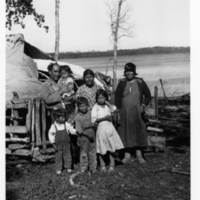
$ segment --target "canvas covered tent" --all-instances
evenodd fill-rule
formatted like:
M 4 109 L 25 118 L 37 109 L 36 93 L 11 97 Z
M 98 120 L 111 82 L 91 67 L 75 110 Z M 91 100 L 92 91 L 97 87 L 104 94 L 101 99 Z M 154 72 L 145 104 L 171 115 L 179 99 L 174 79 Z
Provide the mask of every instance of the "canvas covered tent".
M 40 97 L 41 94 L 42 84 L 38 79 L 38 72 L 36 64 L 31 58 L 24 53 L 24 49 L 25 45 L 24 36 L 21 34 L 14 34 L 10 35 L 7 35 L 6 38 L 6 104 L 11 104 L 11 100 L 13 97 L 13 92 L 17 92 L 19 96 L 19 98 L 29 98 Z
M 42 83 L 38 79 L 38 70 L 47 72 L 47 66 L 52 62 L 56 62 L 54 58 L 48 55 L 37 48 L 26 42 L 22 34 L 12 34 L 10 35 L 6 35 L 6 104 L 11 104 L 11 100 L 13 97 L 13 92 L 17 92 L 20 98 L 30 98 L 41 97 Z M 75 78 L 82 78 L 85 69 L 80 66 L 67 63 L 59 61 L 57 61 L 58 64 L 62 65 L 66 64 L 70 66 Z M 95 80 L 96 83 L 102 85 L 96 78 Z

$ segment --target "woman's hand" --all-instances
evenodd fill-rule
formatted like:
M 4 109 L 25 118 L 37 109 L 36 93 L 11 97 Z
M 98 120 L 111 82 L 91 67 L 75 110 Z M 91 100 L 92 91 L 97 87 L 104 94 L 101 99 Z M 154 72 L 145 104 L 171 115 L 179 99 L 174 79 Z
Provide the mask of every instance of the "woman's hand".
M 144 113 L 145 111 L 145 104 L 141 104 L 141 113 Z

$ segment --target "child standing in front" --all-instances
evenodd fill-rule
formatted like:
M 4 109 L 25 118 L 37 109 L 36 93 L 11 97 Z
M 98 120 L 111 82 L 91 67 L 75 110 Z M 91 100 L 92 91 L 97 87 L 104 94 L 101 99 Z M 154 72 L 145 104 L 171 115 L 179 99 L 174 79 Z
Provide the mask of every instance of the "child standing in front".
M 92 115 L 92 123 L 97 123 L 98 125 L 97 131 L 96 134 L 96 148 L 97 152 L 99 155 L 101 171 L 106 172 L 107 170 L 105 165 L 104 156 L 107 152 L 109 155 L 110 165 L 108 171 L 109 172 L 115 171 L 114 170 L 115 164 L 114 160 L 113 153 L 117 150 L 124 148 L 121 140 L 119 136 L 112 123 L 112 119 L 111 112 L 114 112 L 116 109 L 116 107 L 108 102 L 108 95 L 105 90 L 101 89 L 97 91 L 96 96 L 96 102 L 97 102 L 94 106 L 92 110 L 91 117 Z
M 75 118 L 76 130 L 82 135 L 78 138 L 80 146 L 80 169 L 82 173 L 86 172 L 88 170 L 88 166 L 91 172 L 96 172 L 97 163 L 96 158 L 96 148 L 94 124 L 91 121 L 91 111 L 87 108 L 89 108 L 88 100 L 84 97 L 78 97 L 77 100 L 78 113 Z
M 64 164 L 64 168 L 66 168 L 69 173 L 71 172 L 72 162 L 70 140 L 69 133 L 74 135 L 78 132 L 67 122 L 66 122 L 64 110 L 60 109 L 58 109 L 54 111 L 55 122 L 51 125 L 48 135 L 49 135 L 49 140 L 50 142 L 53 146 L 56 152 L 55 164 L 56 172 L 58 175 L 62 173 L 63 166 Z

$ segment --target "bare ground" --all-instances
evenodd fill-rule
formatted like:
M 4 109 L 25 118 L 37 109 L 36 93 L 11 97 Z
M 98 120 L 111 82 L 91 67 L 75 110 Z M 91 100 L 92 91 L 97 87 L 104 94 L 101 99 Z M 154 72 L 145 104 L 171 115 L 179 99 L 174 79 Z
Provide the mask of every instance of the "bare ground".
M 147 163 L 143 165 L 139 164 L 138 161 L 125 165 L 121 164 L 116 165 L 116 170 L 112 173 L 103 174 L 98 171 L 94 174 L 80 174 L 74 179 L 75 183 L 79 185 L 79 187 L 71 186 L 69 182 L 69 175 L 65 170 L 61 176 L 55 175 L 54 163 L 50 162 L 45 164 L 27 164 L 20 167 L 12 166 L 7 166 L 6 171 L 6 199 L 11 200 L 24 200 L 28 199 L 35 200 L 59 200 L 74 199 L 103 200 L 124 200 L 128 199 L 135 200 L 190 200 L 190 177 L 187 173 L 190 173 L 190 155 L 189 151 L 175 152 L 171 150 L 164 153 L 146 153 Z M 185 174 L 171 173 L 170 169 L 186 172 Z

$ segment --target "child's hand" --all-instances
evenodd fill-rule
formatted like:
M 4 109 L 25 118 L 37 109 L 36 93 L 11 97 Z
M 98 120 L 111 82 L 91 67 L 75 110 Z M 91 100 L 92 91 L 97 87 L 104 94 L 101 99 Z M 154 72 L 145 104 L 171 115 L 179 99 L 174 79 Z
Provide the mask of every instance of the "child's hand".
M 105 104 L 108 106 L 110 106 L 110 103 L 107 101 L 105 101 Z
M 76 132 L 78 136 L 81 136 L 83 132 L 79 133 L 81 132 Z
M 64 88 L 60 88 L 62 89 L 59 91 L 61 95 L 64 93 L 68 92 L 68 89 L 66 87 L 62 87 Z

